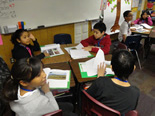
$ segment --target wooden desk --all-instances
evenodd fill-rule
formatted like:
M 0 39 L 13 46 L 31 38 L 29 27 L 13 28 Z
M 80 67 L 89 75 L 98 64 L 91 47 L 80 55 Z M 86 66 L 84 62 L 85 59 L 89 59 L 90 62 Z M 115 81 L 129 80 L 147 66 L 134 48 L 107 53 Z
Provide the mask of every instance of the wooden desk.
M 68 62 L 71 58 L 67 51 L 64 49 L 66 46 L 67 45 L 61 45 L 61 48 L 64 53 L 63 55 L 56 56 L 42 59 L 42 62 L 45 64 L 57 63 L 62 62 Z
M 58 69 L 67 70 L 71 70 L 70 67 L 69 63 L 67 62 L 63 62 L 59 63 L 47 64 L 45 64 L 44 67 L 48 67 L 52 69 Z M 75 87 L 75 83 L 72 72 L 71 75 L 70 87 Z
M 78 62 L 84 62 L 92 58 L 84 58 L 82 59 L 72 60 L 70 63 L 70 64 L 72 68 L 72 70 L 75 75 L 78 82 L 81 83 L 91 81 L 97 79 L 95 78 L 82 78 L 81 75 L 79 67 Z M 111 60 L 112 55 L 105 55 L 105 59 L 109 61 Z
M 142 33 L 135 31 L 131 31 L 132 33 L 145 35 L 149 35 L 151 30 L 152 29 L 145 29 L 150 31 L 146 32 L 142 32 Z

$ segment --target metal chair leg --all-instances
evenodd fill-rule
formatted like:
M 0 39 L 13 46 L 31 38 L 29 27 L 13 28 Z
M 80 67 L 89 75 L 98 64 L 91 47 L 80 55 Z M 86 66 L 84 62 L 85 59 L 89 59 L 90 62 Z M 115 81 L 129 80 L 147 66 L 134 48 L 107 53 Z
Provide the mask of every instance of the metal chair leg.
M 141 65 L 140 60 L 138 54 L 136 50 L 133 51 L 135 51 L 138 62 L 140 69 L 142 68 Z

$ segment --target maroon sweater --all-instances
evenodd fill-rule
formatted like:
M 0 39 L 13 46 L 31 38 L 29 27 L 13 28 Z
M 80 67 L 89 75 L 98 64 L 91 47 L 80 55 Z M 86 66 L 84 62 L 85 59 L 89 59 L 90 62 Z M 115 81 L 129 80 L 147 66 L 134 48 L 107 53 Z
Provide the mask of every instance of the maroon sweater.
M 86 39 L 81 41 L 81 43 L 84 47 L 91 46 L 98 46 L 91 49 L 93 50 L 90 51 L 95 52 L 97 53 L 99 49 L 98 47 L 99 47 L 103 50 L 104 54 L 108 54 L 110 50 L 111 41 L 110 36 L 111 35 L 105 34 L 105 37 L 99 40 L 95 39 L 94 35 L 93 35 Z

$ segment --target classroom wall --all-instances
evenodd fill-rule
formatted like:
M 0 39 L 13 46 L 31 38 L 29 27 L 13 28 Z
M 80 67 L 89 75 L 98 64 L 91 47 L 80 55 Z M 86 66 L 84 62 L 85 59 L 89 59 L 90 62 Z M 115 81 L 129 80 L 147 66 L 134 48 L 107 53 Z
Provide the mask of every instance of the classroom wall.
M 37 39 L 40 45 L 44 45 L 53 43 L 54 41 L 54 35 L 57 34 L 62 33 L 66 33 L 70 34 L 72 38 L 72 42 L 74 43 L 74 24 L 66 24 L 68 25 L 64 25 L 52 27 L 40 29 L 30 31 Z M 3 43 L 3 45 L 0 45 L 0 55 L 5 61 L 8 65 L 11 70 L 12 63 L 11 65 L 10 60 L 10 59 L 12 56 L 11 50 L 13 49 L 13 45 L 10 40 L 11 36 L 11 34 L 6 34 L 8 35 L 2 35 Z M 88 29 L 88 36 L 92 35 L 93 33 L 91 27 L 91 22 L 89 22 Z M 111 36 L 112 41 L 113 40 L 117 38 L 118 34 L 115 34 Z

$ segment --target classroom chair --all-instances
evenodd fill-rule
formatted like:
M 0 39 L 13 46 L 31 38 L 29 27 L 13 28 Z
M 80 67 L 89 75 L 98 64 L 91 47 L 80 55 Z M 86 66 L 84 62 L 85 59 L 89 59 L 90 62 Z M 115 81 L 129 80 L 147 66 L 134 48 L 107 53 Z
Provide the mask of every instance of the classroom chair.
M 59 44 L 72 44 L 72 42 L 71 35 L 69 34 L 56 34 L 54 37 L 54 43 Z
M 62 110 L 60 109 L 58 110 L 44 115 L 42 116 L 62 116 Z
M 84 90 L 82 92 L 82 109 L 81 116 L 85 116 L 87 113 L 87 116 L 94 116 L 92 115 L 99 116 L 121 116 L 120 112 L 117 111 L 111 108 L 106 106 L 92 97 Z

